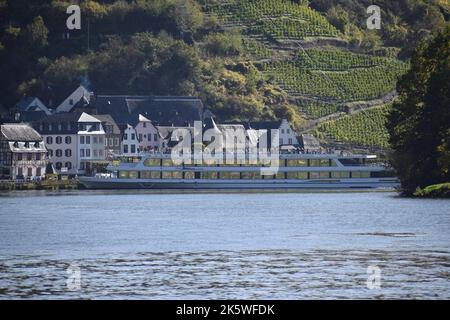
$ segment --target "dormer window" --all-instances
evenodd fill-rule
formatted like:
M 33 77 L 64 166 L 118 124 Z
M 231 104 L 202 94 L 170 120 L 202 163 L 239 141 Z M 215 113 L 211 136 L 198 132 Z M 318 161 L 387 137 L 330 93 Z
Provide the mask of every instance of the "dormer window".
M 25 142 L 25 146 L 24 144 L 25 148 L 29 148 L 30 147 L 29 142 Z
M 18 142 L 14 142 L 13 146 L 16 148 L 20 147 L 19 146 Z
M 39 142 L 35 142 L 34 145 L 35 148 L 39 148 Z
M 73 105 L 73 99 L 70 99 L 69 102 L 70 105 Z

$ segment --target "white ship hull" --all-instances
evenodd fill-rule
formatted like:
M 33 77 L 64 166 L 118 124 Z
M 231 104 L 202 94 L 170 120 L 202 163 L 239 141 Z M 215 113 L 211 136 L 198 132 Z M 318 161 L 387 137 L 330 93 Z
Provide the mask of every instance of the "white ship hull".
M 225 180 L 219 179 L 215 180 L 197 179 L 129 179 L 109 178 L 87 177 L 80 177 L 79 180 L 86 188 L 93 189 L 243 189 L 252 190 L 265 189 L 269 190 L 308 189 L 364 189 L 383 188 L 394 189 L 400 186 L 399 181 L 395 178 L 368 178 L 334 179 L 296 180 L 283 179 L 277 180 L 272 179 L 254 180 Z

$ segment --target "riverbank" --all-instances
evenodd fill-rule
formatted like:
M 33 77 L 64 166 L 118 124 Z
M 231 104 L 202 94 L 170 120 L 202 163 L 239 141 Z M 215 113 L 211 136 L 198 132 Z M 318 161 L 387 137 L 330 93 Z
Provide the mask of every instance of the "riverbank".
M 428 186 L 423 189 L 418 188 L 414 194 L 415 197 L 424 198 L 450 198 L 450 183 L 444 183 L 440 184 L 437 184 Z
M 64 189 L 75 190 L 80 188 L 80 185 L 78 181 L 74 179 L 60 180 L 54 180 L 46 179 L 48 180 L 34 181 L 24 181 L 4 180 L 0 181 L 0 191 L 25 190 L 57 190 Z

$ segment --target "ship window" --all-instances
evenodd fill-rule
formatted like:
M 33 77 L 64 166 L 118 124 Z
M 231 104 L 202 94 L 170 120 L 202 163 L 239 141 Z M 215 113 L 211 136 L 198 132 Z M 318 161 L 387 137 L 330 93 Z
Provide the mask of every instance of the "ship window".
M 319 167 L 320 165 L 320 160 L 318 159 L 311 159 L 310 162 L 310 166 L 313 167 Z
M 308 177 L 307 172 L 287 172 L 287 179 L 307 179 Z
M 138 172 L 136 171 L 130 171 L 129 174 L 129 178 L 132 179 L 137 179 L 138 177 Z
M 144 166 L 160 166 L 161 164 L 160 159 L 147 159 L 146 161 L 145 159 Z
M 371 176 L 370 172 L 361 172 L 361 178 L 370 178 Z
M 319 172 L 310 172 L 310 179 L 319 179 L 320 177 L 320 176 Z
M 261 175 L 259 171 L 254 171 L 256 172 L 242 172 L 242 179 L 261 179 Z
M 287 166 L 290 166 L 303 167 L 307 166 L 307 162 L 306 160 L 302 160 L 298 159 L 296 160 L 287 160 Z
M 167 172 L 162 172 L 162 178 L 165 179 L 182 179 L 182 173 L 181 171 L 177 171 L 169 172 L 165 171 Z
M 188 171 L 184 173 L 184 179 L 195 179 L 195 173 L 192 171 Z
M 218 178 L 217 173 L 218 172 L 201 172 L 201 179 L 216 179 Z
M 129 172 L 127 171 L 120 171 L 119 174 L 119 178 L 124 179 L 129 178 Z
M 163 159 L 162 162 L 162 166 L 173 166 L 173 163 L 171 159 Z
M 221 172 L 221 179 L 240 179 L 240 172 Z
M 320 166 L 324 167 L 328 167 L 329 165 L 329 159 L 321 159 L 320 162 Z

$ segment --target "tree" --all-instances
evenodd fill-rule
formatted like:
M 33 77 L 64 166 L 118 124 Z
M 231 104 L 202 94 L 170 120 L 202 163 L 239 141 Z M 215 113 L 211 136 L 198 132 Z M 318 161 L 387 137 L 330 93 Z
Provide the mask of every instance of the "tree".
M 418 187 L 422 188 L 428 185 L 450 181 L 449 165 L 450 127 L 450 85 L 448 79 L 450 79 L 450 26 L 441 31 L 428 45 L 423 44 L 418 47 L 411 60 L 411 69 L 398 81 L 397 90 L 399 94 L 399 100 L 394 104 L 393 109 L 388 119 L 387 127 L 390 135 L 390 142 L 393 149 L 391 159 L 394 166 L 402 183 L 403 190 L 406 195 L 411 195 Z

